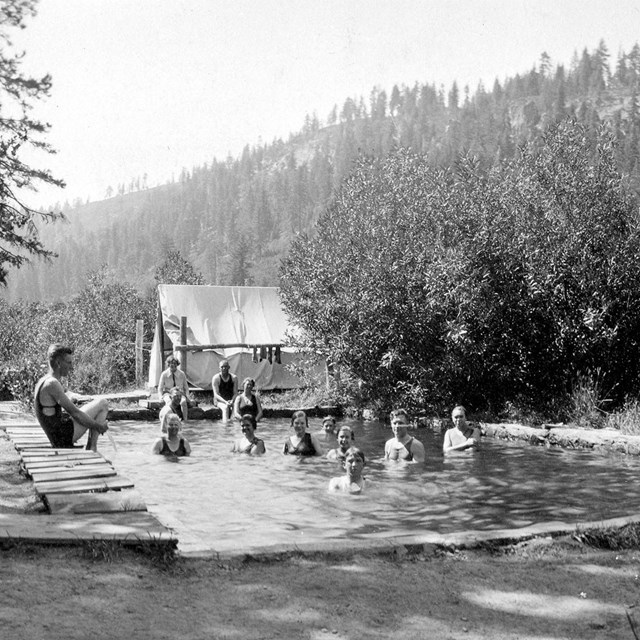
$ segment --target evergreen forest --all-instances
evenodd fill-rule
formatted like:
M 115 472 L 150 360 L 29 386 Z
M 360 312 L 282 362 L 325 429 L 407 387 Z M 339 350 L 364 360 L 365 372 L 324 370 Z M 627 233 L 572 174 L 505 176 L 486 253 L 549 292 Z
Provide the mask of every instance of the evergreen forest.
M 493 86 L 459 87 L 455 82 L 449 87 L 420 84 L 372 89 L 369 96 L 349 97 L 323 119 L 308 114 L 300 131 L 267 144 L 247 145 L 238 158 L 212 159 L 211 163 L 183 170 L 180 176 L 163 185 L 148 188 L 146 176 L 133 178 L 128 185 L 109 186 L 102 201 L 57 204 L 66 219 L 40 227 L 43 244 L 58 255 L 50 261 L 36 261 L 17 270 L 11 270 L 3 294 L 7 302 L 26 301 L 54 302 L 83 290 L 89 274 L 108 266 L 116 279 L 142 292 L 154 284 L 156 271 L 170 252 L 180 252 L 207 284 L 277 286 L 279 266 L 297 236 L 310 232 L 359 158 L 383 158 L 400 148 L 422 155 L 433 169 L 452 167 L 461 156 L 473 157 L 482 170 L 517 157 L 523 144 L 535 145 L 549 126 L 570 116 L 595 139 L 602 124 L 607 124 L 616 142 L 615 157 L 619 171 L 627 178 L 631 192 L 640 192 L 640 45 L 612 56 L 603 40 L 595 50 L 575 54 L 569 64 L 554 64 L 545 52 L 529 71 L 494 82 Z

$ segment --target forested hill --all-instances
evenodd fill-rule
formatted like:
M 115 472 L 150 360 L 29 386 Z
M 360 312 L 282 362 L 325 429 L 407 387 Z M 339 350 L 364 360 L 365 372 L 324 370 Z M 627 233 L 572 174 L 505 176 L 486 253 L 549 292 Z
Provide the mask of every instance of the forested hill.
M 153 283 L 153 273 L 170 249 L 177 249 L 212 284 L 276 285 L 280 258 L 286 253 L 291 240 L 299 232 L 309 231 L 359 153 L 381 157 L 398 145 L 426 155 L 434 165 L 451 165 L 463 151 L 477 155 L 482 167 L 513 156 L 519 143 L 537 138 L 548 125 L 569 115 L 586 124 L 591 131 L 607 121 L 619 140 L 618 155 L 619 168 L 630 176 L 631 186 L 640 190 L 640 47 L 636 44 L 630 52 L 620 52 L 613 61 L 603 41 L 595 51 L 576 54 L 569 65 L 554 65 L 545 53 L 528 71 L 488 87 L 437 87 L 431 84 L 395 87 L 388 92 L 375 87 L 367 97 L 348 98 L 341 107 L 335 107 L 323 123 L 315 116 L 306 118 L 303 128 L 285 141 L 245 148 L 240 158 L 221 160 L 183 172 L 178 180 L 159 187 L 140 190 L 138 180 L 104 201 L 63 207 L 69 221 L 42 228 L 44 243 L 60 255 L 50 264 L 39 263 L 12 273 L 6 292 L 8 299 L 55 300 L 80 288 L 88 272 L 108 263 L 118 278 L 142 288 Z

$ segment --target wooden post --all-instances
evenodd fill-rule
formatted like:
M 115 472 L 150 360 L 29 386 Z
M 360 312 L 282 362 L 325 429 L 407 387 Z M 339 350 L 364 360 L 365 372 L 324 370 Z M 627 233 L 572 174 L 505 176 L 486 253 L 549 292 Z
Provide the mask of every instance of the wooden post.
M 187 316 L 181 316 L 180 323 L 180 346 L 187 346 Z M 188 351 L 185 349 L 181 351 L 181 363 L 180 367 L 182 371 L 186 374 L 187 370 L 187 357 Z
M 143 346 L 144 322 L 141 318 L 136 321 L 135 355 L 135 364 L 136 386 L 141 387 L 143 383 Z

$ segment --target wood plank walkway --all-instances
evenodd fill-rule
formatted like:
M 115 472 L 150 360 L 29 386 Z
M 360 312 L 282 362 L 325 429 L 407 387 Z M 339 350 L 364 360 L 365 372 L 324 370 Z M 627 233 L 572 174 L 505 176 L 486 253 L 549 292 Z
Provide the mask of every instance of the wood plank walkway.
M 137 544 L 148 542 L 177 546 L 177 538 L 171 530 L 163 525 L 149 512 L 143 498 L 134 488 L 134 483 L 118 473 L 111 463 L 98 452 L 88 451 L 82 448 L 66 449 L 53 448 L 38 423 L 27 420 L 0 419 L 0 431 L 4 430 L 21 458 L 20 465 L 25 475 L 33 480 L 35 492 L 40 496 L 49 514 L 0 514 L 0 539 L 19 540 L 32 543 L 67 544 L 90 540 L 116 541 L 122 544 Z

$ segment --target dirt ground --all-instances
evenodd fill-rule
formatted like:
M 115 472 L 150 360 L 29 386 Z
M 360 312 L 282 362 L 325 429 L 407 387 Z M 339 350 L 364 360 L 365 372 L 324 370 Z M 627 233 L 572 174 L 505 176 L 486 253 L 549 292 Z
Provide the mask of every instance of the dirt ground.
M 470 550 L 434 555 L 407 555 L 401 558 L 355 556 L 341 559 L 292 557 L 281 560 L 224 565 L 212 560 L 176 559 L 167 563 L 135 551 L 110 546 L 40 547 L 11 542 L 0 545 L 0 637 L 13 640 L 184 639 L 358 639 L 362 638 L 528 640 L 634 638 L 635 616 L 640 624 L 640 550 L 597 551 L 569 537 L 557 540 L 541 539 L 493 550 Z M 40 507 L 28 481 L 18 474 L 18 457 L 0 431 L 0 513 L 34 511 Z

